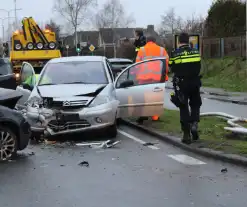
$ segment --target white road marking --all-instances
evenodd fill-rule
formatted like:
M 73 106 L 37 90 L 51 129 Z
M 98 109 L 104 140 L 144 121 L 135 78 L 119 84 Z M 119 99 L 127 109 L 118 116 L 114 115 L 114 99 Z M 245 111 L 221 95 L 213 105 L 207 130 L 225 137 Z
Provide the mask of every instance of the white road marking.
M 135 141 L 136 142 L 137 142 L 143 145 L 143 144 L 147 143 L 142 140 L 130 134 L 118 129 L 118 132 L 123 135 Z M 155 146 L 151 146 L 153 145 L 149 146 L 146 146 L 149 148 L 155 150 L 159 150 L 159 148 Z
M 169 155 L 167 156 L 177 161 L 186 165 L 199 165 L 206 164 L 206 163 L 192 157 L 186 155 L 181 154 L 177 155 Z

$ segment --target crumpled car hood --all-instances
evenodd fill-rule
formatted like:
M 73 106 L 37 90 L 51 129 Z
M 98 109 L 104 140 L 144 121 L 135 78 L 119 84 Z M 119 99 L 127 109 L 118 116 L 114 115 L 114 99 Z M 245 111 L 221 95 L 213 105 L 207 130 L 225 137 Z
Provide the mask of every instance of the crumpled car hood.
M 107 85 L 105 84 L 63 84 L 59 85 L 55 85 L 39 86 L 38 87 L 39 92 L 42 97 L 54 98 L 59 97 L 68 97 L 73 96 L 86 95 L 92 93 L 94 93 L 99 89 Z

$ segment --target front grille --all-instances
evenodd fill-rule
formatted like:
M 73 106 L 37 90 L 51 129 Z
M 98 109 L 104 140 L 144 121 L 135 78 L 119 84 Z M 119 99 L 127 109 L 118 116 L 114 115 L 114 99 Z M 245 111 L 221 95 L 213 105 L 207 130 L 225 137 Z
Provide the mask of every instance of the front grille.
M 88 101 L 89 100 L 79 100 L 75 101 L 52 101 L 51 106 L 53 108 L 79 108 L 87 105 Z
M 55 132 L 59 132 L 69 130 L 78 129 L 87 127 L 92 126 L 85 120 L 73 121 L 65 122 L 65 123 L 57 121 L 58 120 L 52 120 L 48 123 L 48 127 L 49 127 Z

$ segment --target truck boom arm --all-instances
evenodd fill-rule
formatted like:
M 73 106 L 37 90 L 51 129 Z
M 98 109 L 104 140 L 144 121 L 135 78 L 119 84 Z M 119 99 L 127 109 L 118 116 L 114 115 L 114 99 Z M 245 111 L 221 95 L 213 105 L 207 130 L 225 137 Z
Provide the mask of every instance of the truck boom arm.
M 28 17 L 30 18 L 24 18 L 22 22 L 22 27 L 25 39 L 27 42 L 31 42 L 35 43 L 42 42 L 44 44 L 48 44 L 49 42 L 44 34 L 38 25 L 34 20 L 32 17 Z

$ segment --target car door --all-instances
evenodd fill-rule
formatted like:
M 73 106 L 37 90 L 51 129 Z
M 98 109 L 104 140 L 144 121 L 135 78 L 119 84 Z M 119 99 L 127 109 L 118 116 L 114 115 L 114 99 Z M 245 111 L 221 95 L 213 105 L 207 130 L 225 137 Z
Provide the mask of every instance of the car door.
M 15 90 L 17 85 L 16 82 L 15 74 L 14 74 L 11 62 L 6 58 L 0 58 L 0 87 L 3 88 L 11 89 Z
M 24 86 L 26 85 L 25 83 L 30 76 L 34 77 L 32 79 L 31 88 L 35 86 L 36 82 L 35 73 L 33 67 L 30 63 L 26 62 L 23 62 L 20 72 L 20 80 L 19 84 L 16 89 L 17 91 L 21 92 L 23 96 L 22 97 L 16 104 L 17 108 L 21 109 L 25 107 L 25 103 L 28 99 L 32 91 L 31 89 L 28 89 Z
M 120 74 L 117 78 L 115 82 L 115 86 L 117 97 L 120 103 L 119 106 L 119 110 L 118 117 L 124 118 L 129 117 L 138 117 L 145 116 L 162 115 L 164 108 L 165 83 L 166 65 L 166 57 L 162 58 L 158 58 L 147 60 L 137 63 L 131 65 L 124 70 Z M 139 73 L 144 72 L 139 69 L 144 68 L 148 69 L 150 66 L 150 62 L 151 64 L 155 63 L 156 70 L 160 75 L 160 80 L 147 82 L 144 84 L 140 83 L 137 79 Z M 126 87 L 122 87 L 123 82 L 130 81 L 129 80 L 133 81 L 134 85 Z

